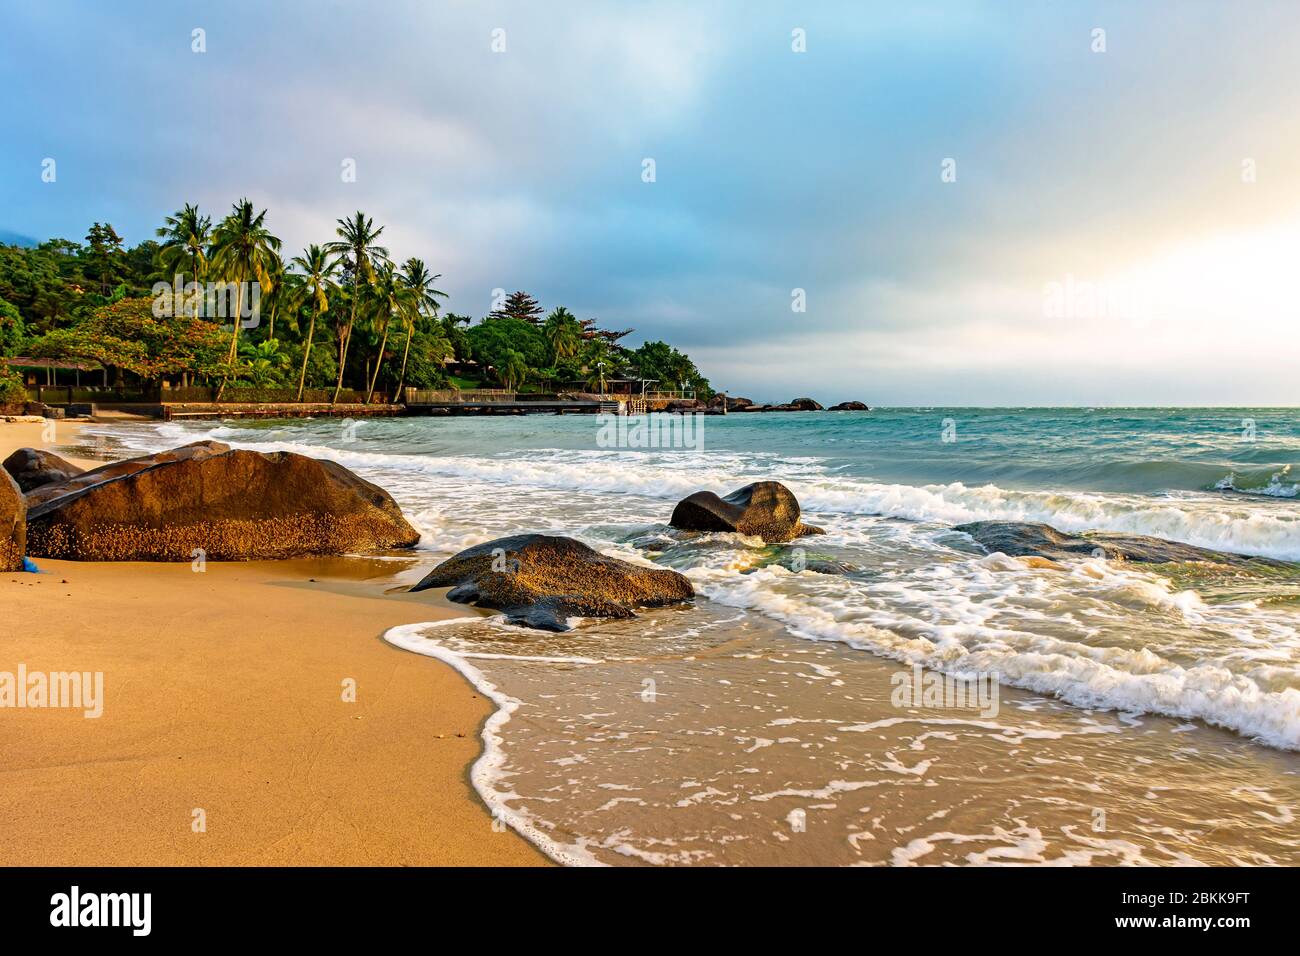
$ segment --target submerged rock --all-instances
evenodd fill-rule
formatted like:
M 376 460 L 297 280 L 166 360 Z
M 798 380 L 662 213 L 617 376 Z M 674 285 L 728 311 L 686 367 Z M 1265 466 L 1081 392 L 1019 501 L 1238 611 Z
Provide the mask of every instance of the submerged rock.
M 1101 532 L 1089 532 L 1078 535 L 1064 533 L 1046 524 L 1008 521 L 982 521 L 956 526 L 954 530 L 966 533 L 991 552 L 1001 552 L 1013 557 L 1037 557 L 1055 560 L 1094 556 L 1141 563 L 1204 562 L 1232 565 L 1255 563 L 1281 567 L 1283 562 L 1216 551 L 1148 536 Z
M 3 461 L 3 469 L 13 477 L 21 490 L 26 493 L 42 485 L 65 481 L 82 474 L 84 470 L 48 451 L 31 448 L 20 448 Z
M 217 443 L 203 443 L 102 467 L 63 482 L 39 487 L 28 498 L 28 548 L 31 555 L 72 560 L 112 560 L 190 561 L 200 556 L 210 560 L 247 560 L 366 551 L 413 546 L 420 538 L 388 493 L 335 463 L 284 452 L 263 453 L 230 449 Z
M 733 532 L 760 537 L 767 542 L 781 542 L 805 535 L 825 533 L 820 528 L 800 523 L 800 505 L 793 494 L 781 482 L 765 481 L 745 486 L 722 498 L 710 491 L 697 492 L 680 501 L 675 508 L 669 522 L 674 527 L 685 530 L 713 532 Z
M 412 591 L 451 586 L 449 600 L 502 611 L 512 624 L 553 631 L 569 630 L 568 617 L 630 618 L 637 607 L 658 607 L 690 601 L 695 593 L 686 577 L 670 569 L 643 567 L 602 555 L 583 543 L 567 537 L 536 534 L 520 534 L 490 541 L 464 550 L 435 567 Z
M 26 551 L 26 504 L 21 489 L 7 471 L 0 469 L 0 572 L 21 571 L 25 568 L 24 558 Z

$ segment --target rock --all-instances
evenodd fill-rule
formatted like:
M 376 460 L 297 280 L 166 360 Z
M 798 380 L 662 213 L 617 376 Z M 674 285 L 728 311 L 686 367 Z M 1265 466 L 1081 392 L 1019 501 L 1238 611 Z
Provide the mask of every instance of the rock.
M 665 406 L 664 411 L 671 413 L 683 413 L 699 411 L 705 408 L 704 404 L 698 400 L 694 399 L 671 400 Z
M 22 448 L 10 455 L 3 463 L 3 467 L 25 493 L 39 486 L 55 482 L 65 481 L 83 473 L 84 470 L 47 451 L 30 448 Z
M 71 494 L 102 482 L 129 475 L 161 463 L 188 460 L 197 460 L 230 451 L 230 446 L 217 441 L 200 441 L 159 453 L 109 463 L 81 473 L 62 482 L 53 482 L 38 486 L 28 493 L 27 501 L 30 508 L 66 494 Z
M 6 470 L 0 469 L 0 572 L 21 571 L 25 568 L 24 558 L 26 551 L 26 505 L 22 490 Z
M 1090 532 L 1080 535 L 1066 534 L 1046 524 L 1025 522 L 982 521 L 956 526 L 954 530 L 966 533 L 991 552 L 1001 552 L 1013 557 L 1037 557 L 1054 561 L 1095 556 L 1108 559 L 1146 563 L 1161 563 L 1194 561 L 1233 565 L 1252 563 L 1281 567 L 1287 566 L 1285 562 L 1226 553 L 1165 540 L 1156 537 L 1102 532 Z
M 811 398 L 806 397 L 794 398 L 788 405 L 793 409 L 801 411 L 817 411 L 824 410 L 820 404 Z
M 725 396 L 725 406 L 728 411 L 741 411 L 746 410 L 755 404 L 750 400 L 739 396 Z M 708 403 L 708 407 L 713 408 L 722 408 L 724 401 L 724 396 L 720 394 L 714 394 Z
M 448 599 L 504 612 L 509 623 L 552 631 L 570 630 L 567 617 L 633 618 L 633 608 L 665 606 L 689 601 L 695 595 L 689 581 L 673 569 L 647 568 L 605 556 L 573 538 L 538 534 L 520 534 L 490 541 L 465 550 L 436 566 L 412 591 L 451 586 Z
M 766 481 L 750 484 L 722 498 L 710 491 L 696 492 L 679 502 L 674 510 L 669 523 L 674 527 L 685 530 L 716 532 L 733 532 L 760 537 L 769 542 L 784 542 L 803 535 L 824 533 L 821 528 L 800 523 L 800 507 L 793 493 L 779 482 Z
M 388 493 L 337 464 L 290 453 L 231 450 L 217 443 L 199 443 L 171 451 L 102 467 L 61 483 L 41 486 L 28 497 L 28 550 L 31 555 L 74 560 L 113 560 L 192 561 L 200 552 L 208 560 L 278 559 L 301 555 L 332 554 L 413 546 L 420 538 Z
M 870 407 L 859 401 L 845 401 L 830 407 L 828 410 L 833 411 L 870 411 Z

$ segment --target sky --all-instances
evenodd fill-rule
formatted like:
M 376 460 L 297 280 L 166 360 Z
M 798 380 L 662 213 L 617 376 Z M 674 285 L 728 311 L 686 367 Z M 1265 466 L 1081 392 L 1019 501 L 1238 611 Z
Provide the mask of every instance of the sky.
M 81 239 L 92 221 L 109 221 L 133 245 L 187 201 L 218 217 L 243 195 L 257 203 L 289 253 L 332 239 L 336 219 L 360 208 L 377 220 L 394 257 L 420 256 L 442 276 L 450 310 L 481 317 L 492 308 L 493 289 L 522 290 L 611 328 L 636 328 L 627 343 L 663 338 L 687 352 L 716 387 L 760 401 L 802 397 L 883 405 L 1300 405 L 1300 4 L 1289 2 L 848 3 L 492 2 L 401 0 L 277 2 L 2 0 L 0 17 L 0 233 Z

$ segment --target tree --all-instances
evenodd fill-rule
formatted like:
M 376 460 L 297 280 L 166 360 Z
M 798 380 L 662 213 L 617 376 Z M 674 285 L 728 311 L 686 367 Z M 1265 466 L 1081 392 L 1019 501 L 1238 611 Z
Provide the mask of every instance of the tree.
M 558 364 L 575 355 L 582 341 L 582 328 L 574 316 L 565 308 L 561 306 L 552 311 L 543 325 L 542 330 L 551 347 L 553 362 Z
M 352 219 L 337 219 L 339 239 L 328 244 L 325 250 L 337 257 L 349 275 L 350 313 L 347 324 L 340 330 L 338 376 L 332 402 L 336 403 L 340 393 L 352 330 L 355 325 L 361 296 L 360 291 L 363 285 L 372 286 L 375 282 L 375 264 L 388 262 L 388 250 L 375 243 L 384 230 L 382 226 L 376 229 L 371 219 L 358 210 Z
M 86 237 L 89 248 L 87 259 L 90 266 L 89 275 L 98 280 L 101 295 L 106 295 L 109 288 L 117 285 L 122 281 L 123 265 L 122 238 L 118 235 L 110 224 L 94 222 Z
M 442 274 L 431 275 L 422 260 L 412 257 L 407 260 L 403 267 L 402 280 L 414 294 L 417 306 L 414 313 L 404 312 L 406 333 L 406 342 L 403 352 L 403 359 L 395 394 L 400 396 L 405 381 L 411 343 L 415 333 L 419 318 L 424 315 L 436 317 L 440 304 L 438 298 L 446 298 L 446 293 L 436 289 L 433 284 Z
M 0 356 L 12 356 L 16 354 L 19 346 L 26 337 L 26 326 L 17 308 L 0 297 Z
M 529 368 L 524 356 L 519 352 L 513 349 L 507 349 L 503 354 L 499 363 L 495 368 L 497 376 L 504 387 L 509 390 L 517 390 L 523 384 L 526 379 Z
M 379 328 L 381 336 L 372 375 L 370 379 L 364 402 L 369 404 L 378 380 L 392 323 L 395 318 L 413 323 L 418 310 L 417 294 L 404 281 L 392 263 L 384 263 L 378 270 L 372 294 L 375 302 L 374 321 Z
M 289 357 L 281 351 L 279 341 L 273 338 L 268 338 L 254 345 L 245 342 L 241 350 L 243 357 L 240 370 L 243 378 L 247 378 L 253 386 L 261 388 L 281 384 L 282 373 L 289 363 Z
M 534 325 L 540 324 L 540 320 L 543 310 L 535 298 L 522 291 L 517 291 L 510 294 L 501 308 L 493 311 L 489 316 L 490 319 L 510 318 L 518 319 Z
M 251 202 L 245 198 L 234 204 L 231 212 L 214 231 L 212 264 L 224 281 L 237 283 L 236 305 L 227 362 L 230 368 L 223 378 L 216 397 L 219 402 L 237 362 L 240 329 L 242 324 L 244 291 L 247 284 L 256 281 L 262 294 L 273 290 L 273 277 L 280 268 L 279 250 L 281 242 L 265 228 L 266 209 L 256 214 Z
M 295 257 L 292 262 L 303 274 L 303 281 L 299 291 L 302 298 L 311 300 L 312 308 L 310 323 L 306 340 L 296 401 L 302 401 L 305 387 L 306 376 L 316 325 L 320 316 L 329 311 L 329 295 L 339 287 L 332 279 L 337 267 L 337 261 L 331 260 L 321 246 L 312 244 L 305 249 L 302 255 Z
M 158 261 L 163 270 L 163 277 L 166 281 L 176 274 L 186 274 L 186 265 L 192 282 L 203 282 L 208 268 L 208 245 L 211 239 L 211 217 L 201 215 L 196 205 L 186 204 L 183 208 L 165 219 L 165 226 L 156 230 L 157 237 L 165 239 L 158 251 Z

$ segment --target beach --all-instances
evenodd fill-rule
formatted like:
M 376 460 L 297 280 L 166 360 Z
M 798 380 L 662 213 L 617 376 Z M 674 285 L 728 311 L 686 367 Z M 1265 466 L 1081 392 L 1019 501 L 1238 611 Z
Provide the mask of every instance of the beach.
M 408 563 L 346 559 L 210 564 L 199 574 L 188 564 L 86 563 L 38 560 L 42 574 L 0 574 L 0 670 L 103 672 L 102 716 L 89 718 L 76 709 L 6 709 L 0 779 L 0 865 L 538 865 L 547 860 L 513 831 L 497 826 L 470 786 L 466 770 L 480 752 L 479 729 L 493 708 L 450 667 L 394 648 L 381 639 L 395 625 L 474 614 L 435 595 L 390 593 Z M 0 423 L 0 459 L 19 447 L 43 447 L 41 423 Z M 75 440 L 76 422 L 57 423 L 58 445 Z
M 708 418 L 692 446 L 604 447 L 596 419 L 569 417 L 284 421 L 100 422 L 57 426 L 57 452 L 115 459 L 207 440 L 332 460 L 388 490 L 420 534 L 415 549 L 360 557 L 188 566 L 37 561 L 45 575 L 8 575 L 20 619 L 41 622 L 8 639 L 29 670 L 104 671 L 104 718 L 54 711 L 9 711 L 21 732 L 2 813 L 7 859 L 208 863 L 536 863 L 616 865 L 1293 865 L 1299 788 L 1300 528 L 1292 466 L 1300 447 L 1288 410 L 888 409 Z M 403 593 L 439 560 L 497 537 L 530 531 L 573 536 L 613 558 L 681 572 L 697 599 L 616 621 L 573 617 L 559 634 L 518 626 L 431 593 Z M 980 520 L 1146 535 L 1239 554 L 1235 564 L 1176 560 L 1147 564 L 1086 552 L 1050 560 L 990 550 L 956 526 Z M 782 543 L 733 532 L 690 533 L 667 525 L 675 501 L 699 488 L 723 493 L 756 480 L 785 482 L 823 534 Z M 1241 443 L 1233 428 L 1246 415 L 1258 422 L 1259 442 Z M 954 421 L 961 441 L 940 440 Z M 190 829 L 202 809 L 207 832 Z

